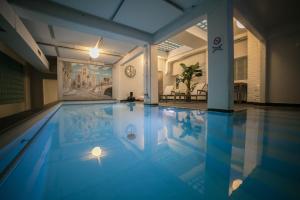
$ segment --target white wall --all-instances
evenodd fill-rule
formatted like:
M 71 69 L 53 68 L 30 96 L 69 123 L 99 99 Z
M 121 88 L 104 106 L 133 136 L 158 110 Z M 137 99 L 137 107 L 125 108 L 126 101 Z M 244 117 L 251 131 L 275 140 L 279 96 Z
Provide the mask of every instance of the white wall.
M 136 98 L 141 99 L 143 98 L 144 94 L 144 64 L 143 59 L 144 61 L 144 55 L 139 53 L 139 55 L 131 60 L 123 64 L 123 62 L 120 62 L 113 66 L 113 98 L 119 100 L 124 100 L 128 97 L 130 92 L 133 92 L 133 94 Z M 127 77 L 125 74 L 125 69 L 127 65 L 132 65 L 136 68 L 136 73 L 135 77 L 131 78 Z
M 281 103 L 296 104 L 300 104 L 300 89 L 299 85 L 300 65 L 300 31 L 298 27 L 298 30 L 290 33 L 286 33 L 271 39 L 268 41 L 269 47 L 268 61 L 267 78 L 267 102 L 272 103 Z
M 43 79 L 43 83 L 44 105 L 58 101 L 58 82 L 57 80 Z
M 187 66 L 197 64 L 195 63 L 199 63 L 200 67 L 201 70 L 202 68 L 203 76 L 199 77 L 195 77 L 193 80 L 193 82 L 204 83 L 206 83 L 207 77 L 206 79 L 207 73 L 207 63 L 206 65 L 207 58 L 206 60 L 207 53 L 206 51 L 202 51 L 202 52 L 182 59 L 177 61 L 173 63 L 173 70 L 172 74 L 174 78 L 172 79 L 175 80 L 176 80 L 176 76 L 182 73 L 182 67 L 179 65 L 182 63 L 186 64 Z M 174 86 L 175 85 L 175 81 L 173 81 Z
M 173 63 L 173 71 L 172 75 L 177 75 L 182 73 L 182 66 L 181 68 L 180 64 L 183 63 L 189 66 L 190 65 L 196 64 L 198 62 L 200 66 L 201 67 L 202 67 L 205 72 L 206 70 L 205 71 L 206 61 L 206 52 L 203 52 L 195 55 L 191 55 L 190 57 L 185 58 L 181 60 L 179 60 Z
M 234 58 L 237 58 L 247 56 L 248 52 L 247 45 L 247 39 L 243 39 L 245 40 L 235 42 L 234 47 Z
M 157 65 L 158 69 L 158 71 L 160 71 L 164 72 L 167 59 L 163 57 L 161 57 L 159 56 L 157 60 L 158 61 Z
M 263 77 L 262 77 L 264 66 L 263 67 L 264 62 L 262 62 L 263 60 L 263 56 L 264 56 L 263 52 L 264 46 L 263 48 L 263 43 L 259 40 L 250 32 L 248 32 L 248 38 L 247 42 L 248 48 L 248 66 L 247 93 L 247 101 L 250 102 L 260 102 L 264 103 L 264 98 L 262 95 L 262 87 L 265 87 Z

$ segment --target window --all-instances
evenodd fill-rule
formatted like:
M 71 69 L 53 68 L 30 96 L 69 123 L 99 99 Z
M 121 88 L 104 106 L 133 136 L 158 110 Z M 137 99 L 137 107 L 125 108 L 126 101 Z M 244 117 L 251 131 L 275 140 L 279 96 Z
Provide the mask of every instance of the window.
M 236 58 L 234 61 L 234 79 L 235 81 L 240 80 L 247 80 L 247 57 L 239 57 L 241 58 Z
M 24 88 L 24 74 L 22 65 L 17 62 L 6 55 L 4 53 L 0 52 L 0 104 L 6 104 L 23 102 L 25 97 Z

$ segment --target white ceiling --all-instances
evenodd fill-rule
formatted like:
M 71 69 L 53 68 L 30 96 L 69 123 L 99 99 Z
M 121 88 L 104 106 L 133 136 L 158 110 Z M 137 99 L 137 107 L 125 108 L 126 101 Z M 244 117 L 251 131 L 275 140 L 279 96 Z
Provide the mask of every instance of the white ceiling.
M 58 50 L 60 54 L 61 57 L 66 58 L 74 59 L 79 60 L 90 60 L 90 58 L 88 54 L 86 52 L 82 51 L 75 50 L 71 49 L 62 48 L 58 48 Z M 113 63 L 119 60 L 119 57 L 118 57 L 107 55 L 102 54 L 102 55 L 92 61 L 101 62 L 99 63 L 104 63 L 108 64 Z
M 48 24 L 37 21 L 31 21 L 26 19 L 22 19 L 25 25 L 39 45 L 41 49 L 45 55 L 54 56 L 58 56 L 66 58 L 70 58 L 82 60 L 90 60 L 87 49 L 95 46 L 100 37 L 95 35 L 79 32 L 64 28 L 56 26 L 48 26 Z M 105 38 L 103 38 L 102 44 L 100 48 L 109 53 L 123 56 L 124 55 L 135 47 L 135 44 L 128 43 L 121 41 Z M 92 61 L 102 62 L 106 64 L 113 64 L 121 58 L 120 56 L 113 56 L 109 55 L 101 54 L 99 58 Z M 51 31 L 51 27 L 52 29 L 54 38 L 52 38 Z M 79 50 L 81 49 L 86 49 L 86 51 Z M 57 51 L 55 50 L 55 46 L 57 46 Z M 58 50 L 59 55 L 56 54 Z
M 33 22 L 26 19 L 22 19 L 23 22 L 29 31 L 36 41 L 45 42 L 53 41 L 50 33 L 49 30 L 48 24 L 47 24 L 40 22 L 37 21 Z
M 196 49 L 204 46 L 207 45 L 207 42 L 203 40 L 203 39 L 192 34 L 186 31 L 183 31 L 178 34 L 168 39 L 171 41 L 185 46 L 191 47 L 192 49 Z
M 155 32 L 175 19 L 180 16 L 183 12 L 171 5 L 165 1 L 159 0 L 153 0 L 149 1 L 141 0 L 125 0 L 119 11 L 114 19 L 116 22 L 144 31 L 151 33 Z
M 179 5 L 186 10 L 187 9 L 192 8 L 190 7 L 196 6 L 202 2 L 204 0 L 171 0 L 172 2 L 178 5 Z
M 175 22 L 180 17 L 189 12 L 189 9 L 200 4 L 204 0 L 91 0 L 87 1 L 79 0 L 48 0 L 48 6 L 52 7 L 49 11 L 53 15 L 34 15 L 34 12 L 31 13 L 30 8 L 24 10 L 17 6 L 15 7 L 19 14 L 27 20 L 23 19 L 24 23 L 47 56 L 48 55 L 88 60 L 90 58 L 88 54 L 88 48 L 94 47 L 101 36 L 96 34 L 101 34 L 105 35 L 101 48 L 105 49 L 99 59 L 108 64 L 112 64 L 123 56 L 135 47 L 137 43 L 124 42 L 123 38 L 116 35 L 105 34 L 105 28 L 103 32 L 97 32 L 97 23 L 103 23 L 102 25 L 107 28 L 108 32 L 113 34 L 116 29 L 122 34 L 128 35 L 134 34 L 138 38 L 144 38 L 149 35 L 152 36 L 168 24 Z M 65 26 L 66 21 L 58 21 L 54 18 L 56 10 L 59 17 L 65 12 L 70 15 L 63 16 L 70 25 Z M 71 15 L 79 18 L 77 26 L 72 26 L 72 21 L 68 20 Z M 82 32 L 79 26 L 85 27 L 85 23 L 87 27 L 95 30 L 85 31 L 83 27 Z M 105 52 L 121 56 L 104 55 Z M 42 4 L 28 4 L 34 7 L 36 5 L 42 6 Z M 44 10 L 43 12 L 49 13 Z
M 39 45 L 40 49 L 42 50 L 45 55 L 52 56 L 57 56 L 57 54 L 55 48 L 55 47 L 43 45 Z
M 54 26 L 53 27 L 54 34 L 55 36 L 55 40 L 58 42 L 60 42 L 72 44 L 83 45 L 81 46 L 91 47 L 95 46 L 99 38 L 99 36 L 93 35 L 88 34 L 70 30 L 65 28 Z
M 80 0 L 51 0 L 51 1 L 80 11 L 99 17 L 107 19 L 111 18 L 121 2 L 121 0 L 86 0 L 88 1 Z
M 184 14 L 184 12 L 191 8 L 200 4 L 204 0 L 91 0 L 87 1 L 79 0 L 50 0 L 57 4 L 77 10 L 83 13 L 113 21 L 120 24 L 124 25 L 149 33 L 154 33 L 168 24 L 172 22 Z

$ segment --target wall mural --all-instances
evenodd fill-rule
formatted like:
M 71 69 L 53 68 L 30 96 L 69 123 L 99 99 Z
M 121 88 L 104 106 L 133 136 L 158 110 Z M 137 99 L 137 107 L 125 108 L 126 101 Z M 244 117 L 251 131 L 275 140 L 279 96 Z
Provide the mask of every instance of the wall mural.
M 112 67 L 103 66 L 88 64 L 84 64 L 68 62 L 63 62 L 63 100 L 91 100 L 112 99 Z

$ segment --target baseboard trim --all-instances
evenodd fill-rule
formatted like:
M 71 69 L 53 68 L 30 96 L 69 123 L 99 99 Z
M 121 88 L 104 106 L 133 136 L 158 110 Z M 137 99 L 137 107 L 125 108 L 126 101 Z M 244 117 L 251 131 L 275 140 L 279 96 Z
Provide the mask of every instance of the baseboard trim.
M 158 106 L 160 104 L 156 103 L 144 103 L 144 105 L 151 106 Z
M 268 103 L 252 102 L 246 102 L 246 104 L 254 105 L 263 106 L 269 106 L 284 107 L 300 107 L 300 104 L 296 104 L 282 103 Z
M 207 111 L 219 112 L 228 113 L 233 113 L 234 111 L 235 110 L 230 110 L 220 109 L 208 108 Z

